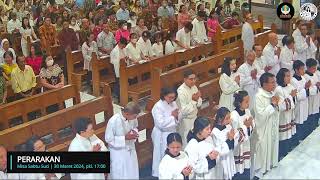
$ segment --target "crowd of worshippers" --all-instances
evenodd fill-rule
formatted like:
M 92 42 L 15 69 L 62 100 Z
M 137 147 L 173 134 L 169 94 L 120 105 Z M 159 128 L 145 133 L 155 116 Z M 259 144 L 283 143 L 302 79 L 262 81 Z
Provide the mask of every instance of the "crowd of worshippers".
M 0 6 L 0 26 L 4 32 L 9 33 L 9 39 L 1 39 L 0 60 L 1 73 L 0 82 L 0 104 L 6 102 L 6 84 L 12 84 L 12 88 L 18 99 L 32 95 L 36 84 L 35 76 L 40 75 L 41 83 L 45 90 L 59 88 L 63 86 L 67 72 L 66 50 L 82 50 L 84 61 L 83 69 L 88 72 L 88 81 L 89 85 L 92 79 L 91 66 L 91 56 L 94 51 L 99 56 L 109 55 L 114 68 L 116 79 L 115 87 L 119 86 L 119 72 L 120 60 L 125 58 L 128 65 L 135 64 L 142 60 L 146 61 L 167 54 L 172 53 L 180 49 L 187 49 L 193 46 L 205 43 L 213 39 L 217 30 L 218 26 L 228 29 L 241 26 L 244 16 L 249 11 L 247 3 L 241 5 L 239 1 L 226 0 L 224 4 L 218 0 L 214 6 L 207 2 L 180 1 L 176 4 L 166 0 L 157 3 L 153 2 L 136 1 L 132 2 L 122 1 L 117 2 L 107 1 L 79 0 L 72 2 L 62 0 L 50 1 L 18 1 L 14 4 Z M 62 70 L 51 56 L 46 55 L 49 47 L 59 45 L 61 51 L 55 58 L 63 60 L 64 66 Z M 177 22 L 175 27 L 164 29 L 164 21 L 169 19 Z M 21 47 L 19 42 L 19 49 L 12 47 L 17 37 L 21 37 Z M 20 76 L 26 76 L 27 81 L 21 82 Z M 116 89 L 116 96 L 120 96 L 119 90 Z M 31 45 L 28 45 L 28 37 L 31 41 Z M 26 67 L 27 71 L 21 71 Z

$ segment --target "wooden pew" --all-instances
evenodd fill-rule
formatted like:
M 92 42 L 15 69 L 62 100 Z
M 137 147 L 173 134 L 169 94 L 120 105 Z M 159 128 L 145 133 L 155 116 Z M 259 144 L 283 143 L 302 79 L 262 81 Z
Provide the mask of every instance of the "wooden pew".
M 105 57 L 100 57 L 100 59 L 98 59 L 96 53 L 92 53 L 92 58 L 91 62 L 92 66 L 92 77 L 93 95 L 95 96 L 99 96 L 102 88 L 104 85 L 105 84 L 115 83 L 115 76 L 114 71 L 113 64 L 110 63 L 110 58 L 109 56 Z M 102 72 L 100 71 L 106 71 L 104 72 L 100 73 Z
M 29 121 L 28 114 L 32 112 L 38 111 L 40 112 L 40 116 L 44 116 L 48 114 L 47 107 L 57 104 L 59 105 L 59 110 L 63 109 L 65 108 L 64 101 L 73 98 L 73 104 L 77 104 L 80 103 L 80 93 L 75 85 L 68 85 L 60 89 L 57 89 L 49 91 L 29 97 L 0 106 L 0 130 L 6 129 L 12 126 L 12 119 L 19 117 L 22 117 L 22 123 L 25 123 Z
M 259 33 L 255 35 L 255 43 L 257 43 L 263 46 L 261 47 L 263 47 L 269 42 L 268 38 L 268 34 L 274 31 L 270 30 L 266 30 L 268 31 L 265 31 L 261 33 Z
M 74 74 L 78 75 L 79 78 L 80 76 L 80 80 L 77 85 L 80 89 L 81 91 L 81 87 L 82 77 L 87 74 L 87 71 L 83 69 L 84 58 L 83 57 L 81 50 L 72 51 L 69 49 L 68 48 L 66 57 L 67 61 L 67 68 L 68 78 L 69 80 L 72 79 L 72 74 Z

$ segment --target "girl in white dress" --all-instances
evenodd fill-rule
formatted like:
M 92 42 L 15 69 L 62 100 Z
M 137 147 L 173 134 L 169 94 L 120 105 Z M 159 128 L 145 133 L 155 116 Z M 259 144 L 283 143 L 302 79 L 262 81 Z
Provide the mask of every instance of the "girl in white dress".
M 221 71 L 221 75 L 219 80 L 219 84 L 222 91 L 219 102 L 219 107 L 225 107 L 229 109 L 229 111 L 234 109 L 233 103 L 234 101 L 234 93 L 241 89 L 239 85 L 240 81 L 240 75 L 235 74 L 234 72 L 236 69 L 236 59 L 232 59 L 231 57 L 226 57 L 222 66 Z
M 86 40 L 82 45 L 82 52 L 84 60 L 84 70 L 88 70 L 88 78 L 87 80 L 89 85 L 90 83 L 92 78 L 92 74 L 91 69 L 92 71 L 91 61 L 91 57 L 93 52 L 98 53 L 98 49 L 97 44 L 94 40 L 94 34 L 92 33 L 88 33 L 86 36 L 87 39 Z
M 166 140 L 168 145 L 163 158 L 160 163 L 159 168 L 159 179 L 188 179 L 192 171 L 192 168 L 189 163 L 189 158 L 187 154 L 183 151 L 181 151 L 182 149 L 182 140 L 181 136 L 177 133 L 172 133 L 168 135 Z
M 235 94 L 235 100 L 234 102 L 235 110 L 231 112 L 232 127 L 238 130 L 239 134 L 239 142 L 238 146 L 234 150 L 234 154 L 236 169 L 236 174 L 234 179 L 250 179 L 251 156 L 250 138 L 254 127 L 254 121 L 249 109 L 250 99 L 247 91 L 240 91 Z
M 177 49 L 177 45 L 178 46 L 176 42 L 176 36 L 175 38 L 176 33 L 172 32 L 169 32 L 168 34 L 168 38 L 165 44 L 165 52 L 166 56 L 168 54 L 174 53 Z
M 189 155 L 190 164 L 193 168 L 192 177 L 195 179 L 215 179 L 214 172 L 215 167 L 217 163 L 218 152 L 216 151 L 214 145 L 208 140 L 205 139 L 210 138 L 211 128 L 210 121 L 206 118 L 202 117 L 198 117 L 194 122 L 194 126 L 192 130 L 188 133 L 187 140 L 188 143 L 184 151 Z
M 137 44 L 137 38 L 138 38 L 137 34 L 133 33 L 131 33 L 130 36 L 130 41 L 127 45 L 126 48 L 126 52 L 129 58 L 129 61 L 127 61 L 127 65 L 137 64 L 143 60 L 147 61 L 150 59 L 146 57 L 145 57 L 142 52 L 138 45 Z
M 237 146 L 239 138 L 239 132 L 231 126 L 231 115 L 229 110 L 225 107 L 220 107 L 222 108 L 219 108 L 216 114 L 215 120 L 215 124 L 211 134 L 213 140 L 213 144 L 217 149 L 219 153 L 219 160 L 217 164 L 216 170 L 218 170 L 222 169 L 222 176 L 219 177 L 219 179 L 227 179 L 231 180 L 234 175 L 236 174 L 236 170 L 233 150 Z
M 28 57 L 30 53 L 27 46 L 27 38 L 29 37 L 31 41 L 32 42 L 37 39 L 37 37 L 33 29 L 30 25 L 29 23 L 29 19 L 26 17 L 24 17 L 22 21 L 22 27 L 20 28 L 20 32 L 22 36 L 21 39 L 21 46 L 23 54 L 26 57 Z
M 160 57 L 164 55 L 164 53 L 162 52 L 164 52 L 162 40 L 162 34 L 159 32 L 158 31 L 155 35 L 155 38 L 156 42 L 152 45 L 153 55 L 156 57 Z
M 153 157 L 152 172 L 152 176 L 158 177 L 159 168 L 159 164 L 164 155 L 167 148 L 167 136 L 171 133 L 176 132 L 176 128 L 178 124 L 179 120 L 178 116 L 179 114 L 178 107 L 175 101 L 176 93 L 174 89 L 170 88 L 165 88 L 161 90 L 161 96 L 159 101 L 153 106 L 152 110 L 152 114 L 154 121 L 154 127 L 151 135 L 153 143 Z
M 276 77 L 278 86 L 275 90 L 276 96 L 277 94 L 280 98 L 279 105 L 279 112 L 280 110 L 279 119 L 279 160 L 283 157 L 287 155 L 287 154 L 290 150 L 292 146 L 293 140 L 293 136 L 296 132 L 296 127 L 294 121 L 294 111 L 297 93 L 297 89 L 290 84 L 291 79 L 291 75 L 289 70 L 285 68 L 281 68 L 278 73 Z

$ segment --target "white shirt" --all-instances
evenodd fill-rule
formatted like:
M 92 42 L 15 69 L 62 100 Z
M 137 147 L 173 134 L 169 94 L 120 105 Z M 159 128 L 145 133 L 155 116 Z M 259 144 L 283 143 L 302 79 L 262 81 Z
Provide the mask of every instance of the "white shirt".
M 144 56 L 148 57 L 152 57 L 153 55 L 151 41 L 149 39 L 146 41 L 144 41 L 142 37 L 140 37 L 137 43 L 137 47 L 141 50 Z
M 159 45 L 158 43 L 155 43 L 152 45 L 153 55 L 157 57 L 163 56 L 163 45 L 160 41 Z
M 142 52 L 136 43 L 136 47 L 135 48 L 131 42 L 126 46 L 126 51 L 129 58 L 135 61 L 137 61 L 141 60 L 141 54 Z
M 250 23 L 246 22 L 245 22 L 242 27 L 242 34 L 241 38 L 244 43 L 243 42 L 244 50 L 244 51 L 251 50 L 254 44 L 254 32 L 252 27 Z
M 111 49 L 109 50 L 113 49 L 113 48 L 116 43 L 113 33 L 109 32 L 108 34 L 103 31 L 99 33 L 97 37 L 97 44 L 98 48 L 102 48 Z
M 173 52 L 175 52 L 177 48 L 177 44 L 173 41 L 167 40 L 165 46 L 165 54 L 175 53 Z
M 192 33 L 191 32 L 193 41 L 195 41 L 196 44 L 203 43 L 207 41 L 208 41 L 208 37 L 207 37 L 205 25 L 203 21 L 199 21 L 196 17 L 192 22 L 193 26 Z
M 7 30 L 9 34 L 10 32 L 10 34 L 16 29 L 20 29 L 22 25 L 20 21 L 19 21 L 17 18 L 15 22 L 12 18 L 7 24 Z
M 120 76 L 119 72 L 120 66 L 120 61 L 121 59 L 126 57 L 126 49 L 124 48 L 125 49 L 120 49 L 118 45 L 111 51 L 110 56 L 110 61 L 114 66 L 114 71 L 117 78 L 121 77 Z
M 82 52 L 84 60 L 84 69 L 87 70 L 91 71 L 91 57 L 93 52 L 98 52 L 97 43 L 94 41 L 92 41 L 89 47 L 87 44 L 87 42 L 84 42 L 82 46 Z
M 287 68 L 292 74 L 294 73 L 293 68 L 294 55 L 294 51 L 291 49 L 290 49 L 286 46 L 284 46 L 281 50 L 279 59 L 281 68 Z
M 266 65 L 267 66 L 271 66 L 272 68 L 269 72 L 276 76 L 278 72 L 280 69 L 280 63 L 279 58 L 275 53 L 275 52 L 277 49 L 277 48 L 275 45 L 274 47 L 269 43 L 268 43 L 263 50 L 263 55 L 265 59 Z
M 191 45 L 191 32 L 187 33 L 185 31 L 184 26 L 183 28 L 179 30 L 176 34 L 176 40 L 183 44 L 183 46 L 190 47 Z
M 256 57 L 256 58 L 253 64 L 254 64 L 254 65 L 257 69 L 257 78 L 260 79 L 261 75 L 266 72 L 264 71 L 266 70 L 264 70 L 266 66 L 266 64 L 265 60 L 263 56 L 259 57 Z

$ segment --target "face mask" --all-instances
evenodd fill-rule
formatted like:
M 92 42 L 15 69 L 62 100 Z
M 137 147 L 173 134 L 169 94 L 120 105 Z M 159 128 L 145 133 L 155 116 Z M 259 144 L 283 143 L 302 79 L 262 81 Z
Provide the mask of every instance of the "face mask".
M 54 62 L 53 59 L 51 59 L 46 62 L 47 67 L 51 67 L 52 66 Z
M 137 39 L 132 39 L 131 42 L 135 44 L 137 41 Z
M 127 30 L 127 26 L 123 26 L 123 30 Z

